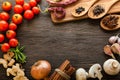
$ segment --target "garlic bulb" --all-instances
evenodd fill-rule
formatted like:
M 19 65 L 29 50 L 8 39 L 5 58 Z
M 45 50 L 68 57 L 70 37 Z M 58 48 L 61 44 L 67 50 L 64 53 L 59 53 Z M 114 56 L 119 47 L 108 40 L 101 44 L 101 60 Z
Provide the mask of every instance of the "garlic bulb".
M 120 38 L 118 38 L 117 43 L 120 44 Z
M 114 43 L 116 42 L 119 37 L 118 38 L 118 34 L 117 36 L 111 36 L 109 39 L 109 43 L 113 44 Z
M 87 80 L 88 74 L 85 70 L 86 69 L 80 68 L 78 70 L 77 68 L 76 75 L 76 80 Z
M 120 65 L 118 61 L 114 59 L 108 59 L 108 60 L 104 62 L 103 67 L 104 71 L 109 75 L 117 75 L 119 73 L 120 69 Z
M 103 76 L 101 72 L 102 70 L 102 68 L 100 64 L 95 64 L 91 66 L 89 70 L 89 77 L 92 78 L 99 78 L 97 79 L 101 80 Z

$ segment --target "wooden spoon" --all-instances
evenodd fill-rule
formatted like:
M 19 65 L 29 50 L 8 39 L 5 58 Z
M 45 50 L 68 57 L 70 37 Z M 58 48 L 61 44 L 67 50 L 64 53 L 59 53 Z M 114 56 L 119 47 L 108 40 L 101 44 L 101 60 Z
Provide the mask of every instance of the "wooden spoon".
M 114 4 L 118 1 L 120 0 L 108 0 L 104 1 L 106 0 L 102 0 L 100 1 L 90 8 L 88 12 L 88 17 L 94 19 L 98 19 L 102 17 L 107 14 L 107 13 L 112 6 Z M 104 12 L 99 14 L 98 16 L 94 15 L 93 10 L 94 10 L 97 5 L 98 7 L 98 5 L 102 7 L 104 10 Z
M 93 4 L 97 1 L 99 0 L 90 0 L 90 1 L 79 3 L 74 7 L 73 8 L 71 12 L 74 17 L 79 17 L 85 15 Z M 80 14 L 76 13 L 76 9 L 80 8 L 81 7 L 85 9 L 79 13 Z
M 105 29 L 103 30 L 113 31 L 111 30 L 116 30 L 120 28 L 120 15 L 115 14 L 113 15 L 109 15 L 103 18 L 100 23 L 101 28 Z M 108 17 L 109 17 L 112 16 L 118 17 L 117 25 L 118 23 L 118 25 L 113 28 L 108 28 L 110 27 L 106 26 L 103 24 L 103 20 Z

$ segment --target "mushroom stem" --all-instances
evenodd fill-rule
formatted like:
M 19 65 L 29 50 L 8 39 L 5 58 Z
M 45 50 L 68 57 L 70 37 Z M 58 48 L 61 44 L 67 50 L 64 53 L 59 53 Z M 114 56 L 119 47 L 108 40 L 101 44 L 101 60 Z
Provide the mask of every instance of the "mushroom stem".
M 119 64 L 117 64 L 114 60 L 112 63 L 112 67 L 115 68 L 117 68 Z

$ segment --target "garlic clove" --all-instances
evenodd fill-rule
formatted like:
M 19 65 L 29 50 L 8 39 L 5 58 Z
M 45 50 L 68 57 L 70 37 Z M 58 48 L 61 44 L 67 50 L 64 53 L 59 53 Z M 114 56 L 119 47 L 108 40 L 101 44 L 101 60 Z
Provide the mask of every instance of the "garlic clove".
M 112 52 L 111 47 L 110 45 L 106 45 L 105 47 L 104 45 L 104 52 L 105 54 L 111 56 L 114 60 L 115 58 L 115 57 Z
M 113 59 L 109 59 L 105 61 L 103 65 L 103 68 L 106 74 L 111 75 L 117 75 L 120 71 L 120 64 L 117 60 Z
M 76 75 L 76 80 L 87 80 L 88 74 L 85 70 L 86 69 L 80 68 L 78 70 L 77 68 Z
M 120 55 L 120 45 L 118 43 L 114 43 L 111 47 L 111 50 L 116 54 Z
M 111 36 L 109 39 L 109 43 L 113 44 L 114 43 L 116 42 L 119 37 L 118 38 L 118 34 L 117 36 Z

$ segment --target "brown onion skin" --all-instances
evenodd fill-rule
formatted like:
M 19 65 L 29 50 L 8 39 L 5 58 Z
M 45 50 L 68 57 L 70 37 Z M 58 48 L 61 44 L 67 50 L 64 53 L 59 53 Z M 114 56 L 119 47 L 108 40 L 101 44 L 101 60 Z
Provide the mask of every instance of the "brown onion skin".
M 51 70 L 51 66 L 49 62 L 45 60 L 40 60 L 36 62 L 32 65 L 31 70 L 30 72 L 32 77 L 37 80 L 44 79 L 46 77 L 47 77 Z

